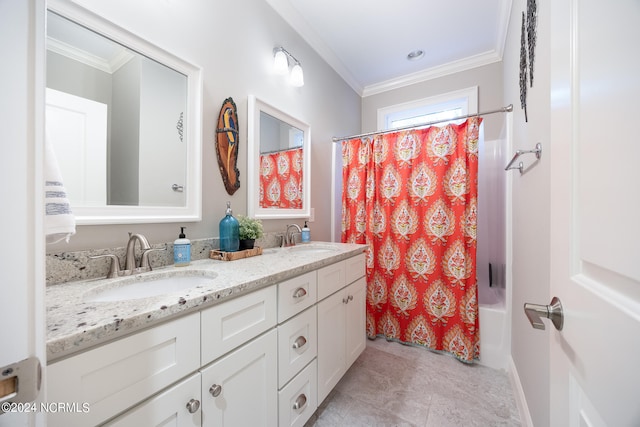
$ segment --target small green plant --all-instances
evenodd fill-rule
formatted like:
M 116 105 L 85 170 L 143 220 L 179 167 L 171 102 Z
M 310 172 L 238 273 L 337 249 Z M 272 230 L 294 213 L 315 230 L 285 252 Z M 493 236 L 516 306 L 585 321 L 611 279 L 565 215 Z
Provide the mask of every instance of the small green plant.
M 239 226 L 239 239 L 244 240 L 257 239 L 263 236 L 263 228 L 261 220 L 240 215 L 238 216 Z

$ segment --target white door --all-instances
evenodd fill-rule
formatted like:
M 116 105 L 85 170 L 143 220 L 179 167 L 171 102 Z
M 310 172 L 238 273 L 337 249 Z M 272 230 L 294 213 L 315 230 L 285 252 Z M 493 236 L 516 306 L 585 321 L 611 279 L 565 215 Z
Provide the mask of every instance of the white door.
M 619 427 L 640 425 L 640 272 L 640 149 L 638 126 L 640 107 L 640 49 L 640 2 L 633 0 L 606 2 L 599 0 L 554 0 L 543 5 L 551 8 L 551 135 L 549 160 L 551 164 L 551 295 L 560 298 L 564 309 L 564 328 L 558 332 L 545 320 L 551 341 L 551 425 L 556 426 L 606 426 Z
M 26 392 L 33 384 L 18 377 L 18 396 L 11 397 L 16 386 L 15 369 L 4 368 L 29 358 L 38 358 L 43 365 L 45 361 L 44 326 L 44 279 L 43 192 L 42 163 L 43 155 L 42 135 L 44 103 L 44 44 L 44 0 L 30 0 L 26 1 L 0 1 L 0 40 L 12 42 L 2 44 L 1 50 L 4 65 L 0 82 L 0 120 L 2 131 L 0 165 L 0 197 L 2 205 L 0 212 L 3 240 L 0 250 L 0 401 L 17 400 L 22 391 Z M 0 413 L 0 426 L 44 425 L 44 416 L 23 412 Z M 43 400 L 43 393 L 34 390 L 34 395 Z
M 107 105 L 96 101 L 48 88 L 46 88 L 46 137 L 53 147 L 68 196 L 72 207 L 85 206 L 106 206 L 107 199 Z

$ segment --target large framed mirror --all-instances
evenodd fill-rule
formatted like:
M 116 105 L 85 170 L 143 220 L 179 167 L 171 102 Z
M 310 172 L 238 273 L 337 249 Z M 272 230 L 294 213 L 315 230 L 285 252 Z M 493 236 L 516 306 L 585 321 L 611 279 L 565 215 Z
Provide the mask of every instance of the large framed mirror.
M 248 164 L 247 168 L 248 184 L 248 215 L 258 218 L 267 219 L 294 218 L 307 218 L 310 214 L 310 128 L 308 124 L 276 108 L 253 96 L 248 97 Z
M 46 141 L 53 147 L 77 224 L 103 224 L 199 221 L 201 216 L 202 69 L 68 0 L 49 0 L 47 14 Z

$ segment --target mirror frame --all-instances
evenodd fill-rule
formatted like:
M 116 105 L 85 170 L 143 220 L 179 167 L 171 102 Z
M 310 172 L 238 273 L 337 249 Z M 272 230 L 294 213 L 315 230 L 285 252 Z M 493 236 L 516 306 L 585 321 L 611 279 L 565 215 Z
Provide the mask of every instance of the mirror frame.
M 182 222 L 193 222 L 200 221 L 202 217 L 202 119 L 203 73 L 201 67 L 188 62 L 87 9 L 74 3 L 70 0 L 48 0 L 47 9 L 129 48 L 134 51 L 177 71 L 187 77 L 187 96 L 184 126 L 187 157 L 186 155 L 185 205 L 181 207 L 149 206 L 126 206 L 110 205 L 98 207 L 71 207 L 78 225 L 117 224 Z
M 247 173 L 248 179 L 247 194 L 248 216 L 263 219 L 309 218 L 310 214 L 310 185 L 311 165 L 310 156 L 311 146 L 310 125 L 268 104 L 252 95 L 248 96 L 248 121 Z M 303 142 L 303 186 L 302 209 L 286 209 L 264 208 L 259 207 L 260 131 L 260 115 L 261 111 L 303 131 L 304 135 Z

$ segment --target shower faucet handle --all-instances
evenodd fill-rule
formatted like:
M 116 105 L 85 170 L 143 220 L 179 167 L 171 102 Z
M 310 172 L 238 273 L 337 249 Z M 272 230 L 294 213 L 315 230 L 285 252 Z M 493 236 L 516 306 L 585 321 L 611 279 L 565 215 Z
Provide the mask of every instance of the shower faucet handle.
M 562 330 L 563 326 L 563 318 L 564 320 L 562 305 L 560 301 L 557 297 L 553 297 L 550 305 L 542 305 L 527 303 L 524 304 L 524 310 L 533 328 L 543 330 L 545 330 L 545 326 L 542 321 L 542 317 L 550 319 L 557 330 Z

